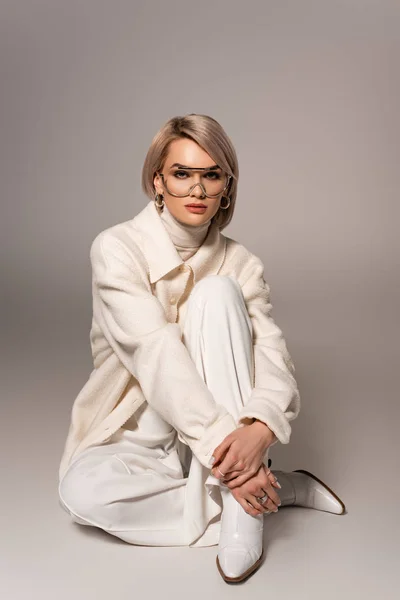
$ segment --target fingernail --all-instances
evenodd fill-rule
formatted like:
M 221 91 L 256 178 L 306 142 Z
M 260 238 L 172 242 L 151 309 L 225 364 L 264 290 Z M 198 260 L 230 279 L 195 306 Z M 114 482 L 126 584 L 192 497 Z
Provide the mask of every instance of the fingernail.
M 210 465 L 214 464 L 215 460 L 216 460 L 214 456 L 212 456 L 209 461 L 209 464 L 212 464 Z
M 279 483 L 277 479 L 275 482 L 279 489 L 280 488 L 281 490 L 282 487 L 280 483 Z

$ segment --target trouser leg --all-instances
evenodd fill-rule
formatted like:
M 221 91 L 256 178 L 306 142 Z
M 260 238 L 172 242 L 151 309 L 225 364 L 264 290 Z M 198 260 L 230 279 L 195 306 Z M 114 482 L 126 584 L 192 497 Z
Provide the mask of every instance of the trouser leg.
M 253 387 L 254 371 L 253 337 L 251 320 L 248 314 L 241 288 L 235 277 L 214 275 L 201 280 L 194 288 L 189 299 L 189 305 L 183 333 L 183 338 L 193 360 L 217 403 L 223 404 L 236 420 L 239 412 L 249 399 Z M 219 484 L 219 480 L 210 475 L 208 481 Z M 263 461 L 268 463 L 268 450 Z
M 252 336 L 252 327 L 239 283 L 233 277 L 214 275 L 201 280 L 193 289 L 189 301 L 183 334 L 183 340 L 214 398 L 216 402 L 224 405 L 235 418 L 250 395 L 252 387 L 253 367 Z
M 131 430 L 121 429 L 106 443 L 91 447 L 81 453 L 69 467 L 59 485 L 59 495 L 62 505 L 76 523 L 98 527 L 131 544 L 162 546 L 187 545 L 186 534 L 183 526 L 182 517 L 184 508 L 186 479 L 183 474 L 176 446 L 176 431 L 145 402 L 135 414 L 137 426 Z

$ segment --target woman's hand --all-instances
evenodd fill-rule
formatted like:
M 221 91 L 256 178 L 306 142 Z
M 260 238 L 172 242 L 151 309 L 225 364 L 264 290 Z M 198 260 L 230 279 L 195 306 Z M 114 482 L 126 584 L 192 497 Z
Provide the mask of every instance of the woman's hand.
M 231 493 L 247 513 L 253 516 L 257 516 L 272 511 L 277 512 L 280 502 L 280 498 L 274 487 L 280 487 L 276 478 L 266 465 L 262 464 L 260 468 L 256 474 L 240 486 L 234 488 Z M 257 499 L 262 497 L 267 493 L 268 497 L 262 505 Z
M 271 444 L 275 441 L 276 437 L 266 424 L 260 421 L 256 421 L 250 424 L 240 427 L 226 436 L 220 445 L 216 447 L 212 455 L 215 459 L 211 472 L 218 479 L 223 480 L 224 484 L 231 489 L 242 484 L 257 473 L 263 461 L 266 451 Z

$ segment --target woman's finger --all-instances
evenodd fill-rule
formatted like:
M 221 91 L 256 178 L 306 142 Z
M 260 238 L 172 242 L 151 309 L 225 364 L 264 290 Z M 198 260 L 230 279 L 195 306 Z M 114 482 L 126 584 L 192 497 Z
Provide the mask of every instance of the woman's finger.
M 222 479 L 234 470 L 235 470 L 235 464 L 237 464 L 237 459 L 231 456 L 233 455 L 229 449 L 222 462 L 212 469 L 212 472 L 215 477 L 219 479 Z
M 276 490 L 275 490 L 271 481 L 271 475 L 264 472 L 263 474 L 261 471 L 258 483 L 260 484 L 260 488 L 265 490 L 265 493 L 267 493 L 273 503 L 278 506 L 280 502 L 280 498 Z M 275 477 L 274 475 L 274 479 L 276 479 Z
M 266 493 L 268 497 L 262 505 L 269 510 L 274 512 L 278 509 L 280 502 L 279 496 L 273 487 L 270 477 L 271 477 L 270 473 L 265 469 L 260 469 L 255 479 L 254 480 L 254 484 L 249 492 L 257 498 L 262 498 Z
M 272 484 L 276 482 L 277 480 L 277 479 L 273 472 L 271 471 L 270 470 L 268 474 L 267 472 L 267 476 Z
M 262 514 L 262 512 L 256 509 L 244 499 L 242 500 L 240 497 L 240 503 L 244 509 L 247 513 L 253 516 L 257 516 L 261 514 Z
M 264 506 L 267 506 L 269 510 L 274 510 L 279 507 L 280 502 L 280 498 L 279 496 L 272 486 L 270 482 L 266 483 L 268 484 L 262 486 L 262 487 L 265 491 L 261 496 L 261 497 L 266 493 L 268 494 L 268 498 L 264 504 Z
M 258 514 L 262 513 L 263 514 L 269 510 L 264 506 L 264 505 L 260 503 L 254 495 L 250 494 L 246 494 L 245 496 L 245 500 L 258 512 Z
M 247 480 L 248 481 L 254 474 L 250 471 L 243 472 L 243 470 L 236 478 L 231 481 L 227 481 L 225 484 L 227 487 L 231 489 L 244 484 Z
M 215 459 L 213 464 L 215 465 L 220 461 L 221 461 L 224 455 L 229 449 L 230 445 L 234 441 L 229 433 L 224 439 L 214 450 L 211 456 Z
M 281 489 L 281 486 L 278 481 L 275 475 L 268 469 L 266 472 L 268 479 L 268 480 L 270 483 L 270 484 L 279 489 Z
M 224 478 L 221 478 L 225 481 L 223 482 L 230 481 L 231 481 L 243 473 L 243 471 L 241 470 L 235 470 L 227 473 Z
M 236 499 L 245 511 L 247 513 L 253 516 L 257 516 L 264 513 L 263 509 L 259 510 L 255 509 L 252 504 L 247 501 L 246 499 L 241 496 L 238 496 L 234 499 Z
M 272 489 L 265 485 L 263 486 L 254 488 L 250 493 L 254 497 L 255 501 L 253 504 L 255 507 L 255 502 L 259 502 L 263 507 L 264 511 L 271 512 L 277 512 L 278 507 L 271 498 L 269 489 Z M 267 494 L 268 498 L 267 496 L 262 504 L 258 499 L 262 498 Z

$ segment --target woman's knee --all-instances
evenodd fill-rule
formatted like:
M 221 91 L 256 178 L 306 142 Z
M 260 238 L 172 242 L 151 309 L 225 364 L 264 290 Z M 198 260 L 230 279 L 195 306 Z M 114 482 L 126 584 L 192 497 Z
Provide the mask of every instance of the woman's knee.
M 89 520 L 95 509 L 96 503 L 95 476 L 88 469 L 84 470 L 79 468 L 78 464 L 74 464 L 67 471 L 59 485 L 59 496 L 62 503 L 73 516 L 77 516 Z
M 243 297 L 240 285 L 235 277 L 228 275 L 209 275 L 204 278 L 195 284 L 192 290 L 191 295 L 196 301 L 199 304 L 206 301 L 208 306 L 211 302 L 212 303 L 219 307 L 232 302 L 237 301 L 243 302 Z

